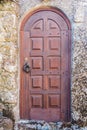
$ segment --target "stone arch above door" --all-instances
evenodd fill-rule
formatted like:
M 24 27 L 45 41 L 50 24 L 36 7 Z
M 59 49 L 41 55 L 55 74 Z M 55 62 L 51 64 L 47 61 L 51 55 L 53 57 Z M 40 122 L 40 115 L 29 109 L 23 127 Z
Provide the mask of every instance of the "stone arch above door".
M 70 119 L 70 73 L 71 65 L 70 67 L 71 57 L 71 34 L 71 28 L 69 20 L 61 10 L 51 7 L 43 7 L 33 11 L 27 15 L 26 16 L 22 22 L 20 30 L 20 61 L 21 65 L 20 76 L 21 77 L 20 84 L 20 118 L 25 119 L 40 119 L 48 121 L 56 121 L 60 120 L 69 121 Z M 29 73 L 27 73 L 23 70 L 23 66 L 27 64 L 29 71 Z

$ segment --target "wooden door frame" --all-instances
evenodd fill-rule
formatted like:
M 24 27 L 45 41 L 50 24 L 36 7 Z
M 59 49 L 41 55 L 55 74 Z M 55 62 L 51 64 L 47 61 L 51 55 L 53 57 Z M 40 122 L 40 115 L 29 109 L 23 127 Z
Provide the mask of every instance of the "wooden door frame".
M 67 91 L 68 95 L 68 100 L 67 113 L 66 111 L 67 115 L 67 121 L 70 121 L 71 119 L 71 24 L 67 16 L 59 9 L 55 7 L 49 6 L 42 6 L 40 7 L 35 9 L 29 12 L 23 19 L 21 23 L 20 30 L 20 57 L 22 53 L 21 54 L 22 44 L 22 40 L 23 36 L 21 35 L 23 35 L 22 31 L 24 30 L 24 26 L 28 19 L 34 14 L 41 11 L 47 10 L 48 11 L 52 11 L 61 16 L 65 21 L 67 25 L 69 32 L 69 40 L 68 38 L 69 42 L 69 50 L 68 55 L 69 53 L 69 60 L 68 58 L 69 64 L 68 62 L 69 74 L 69 87 L 67 88 L 68 92 Z M 22 102 L 21 98 L 22 96 L 21 81 L 21 67 L 22 68 L 21 64 L 19 65 L 21 66 L 20 69 L 20 85 L 19 100 L 19 110 L 20 108 L 19 112 L 20 110 L 20 117 L 21 115 L 21 110 Z M 21 63 L 21 57 L 20 59 L 20 63 Z

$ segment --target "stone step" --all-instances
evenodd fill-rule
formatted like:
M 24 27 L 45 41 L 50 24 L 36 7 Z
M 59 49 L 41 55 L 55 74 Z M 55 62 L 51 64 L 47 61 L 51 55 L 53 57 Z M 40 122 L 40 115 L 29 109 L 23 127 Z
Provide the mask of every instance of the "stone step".
M 55 122 L 50 122 L 48 123 L 44 121 L 30 120 L 21 120 L 17 122 L 15 126 L 15 130 L 87 130 L 87 127 L 81 128 L 76 124 L 71 124 L 70 122 L 65 124 L 66 123 L 59 122 L 53 123 Z

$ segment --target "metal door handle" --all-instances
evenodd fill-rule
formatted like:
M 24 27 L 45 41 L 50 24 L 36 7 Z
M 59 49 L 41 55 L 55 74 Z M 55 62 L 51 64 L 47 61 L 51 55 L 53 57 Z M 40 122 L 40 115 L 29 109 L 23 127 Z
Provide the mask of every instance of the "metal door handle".
M 27 73 L 29 73 L 30 72 L 30 68 L 29 63 L 26 62 L 23 67 L 23 70 Z

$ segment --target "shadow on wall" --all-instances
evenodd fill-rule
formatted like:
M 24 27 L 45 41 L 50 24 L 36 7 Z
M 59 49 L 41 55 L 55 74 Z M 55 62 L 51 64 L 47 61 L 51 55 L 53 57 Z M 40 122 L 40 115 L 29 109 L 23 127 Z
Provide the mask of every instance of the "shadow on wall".
M 3 102 L 0 98 L 0 117 L 4 117 L 2 116 L 10 118 L 14 123 L 14 120 L 15 122 L 14 117 L 12 110 L 13 109 L 11 105 L 8 103 Z

